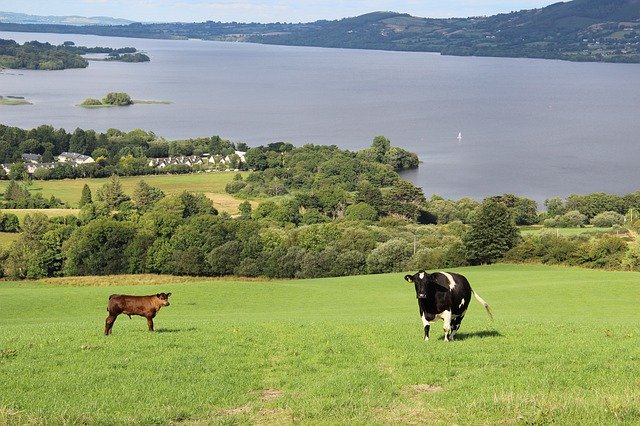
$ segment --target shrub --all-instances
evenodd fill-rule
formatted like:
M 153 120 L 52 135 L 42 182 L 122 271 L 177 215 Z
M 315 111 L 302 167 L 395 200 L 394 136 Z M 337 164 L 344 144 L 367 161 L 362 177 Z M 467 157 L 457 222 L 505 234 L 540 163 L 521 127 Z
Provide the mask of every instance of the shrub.
M 79 105 L 84 106 L 99 106 L 103 105 L 102 101 L 98 99 L 92 98 L 87 98 Z
M 381 244 L 372 251 L 367 258 L 367 268 L 369 273 L 376 273 L 397 272 L 406 270 L 406 264 L 412 256 L 412 245 L 401 239 L 393 239 Z
M 611 227 L 615 225 L 622 225 L 624 222 L 624 217 L 622 214 L 612 211 L 607 211 L 598 214 L 590 220 L 590 224 L 597 227 Z

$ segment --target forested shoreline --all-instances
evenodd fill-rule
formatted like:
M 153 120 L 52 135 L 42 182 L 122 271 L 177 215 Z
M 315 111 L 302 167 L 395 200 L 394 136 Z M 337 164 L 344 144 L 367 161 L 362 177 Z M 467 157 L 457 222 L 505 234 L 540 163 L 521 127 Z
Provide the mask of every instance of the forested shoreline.
M 261 43 L 281 45 L 424 52 L 437 52 L 443 55 L 540 58 L 579 61 L 640 63 L 640 11 L 636 0 L 575 0 L 555 3 L 543 8 L 515 11 L 495 15 L 440 19 L 415 17 L 405 13 L 379 11 L 348 18 L 300 23 L 255 23 L 224 22 L 209 20 L 203 22 L 133 23 L 126 25 L 98 25 L 78 26 L 43 24 L 0 23 L 0 30 L 54 33 L 94 34 L 103 36 L 169 39 L 192 39 Z
M 31 41 L 20 44 L 13 40 L 5 39 L 0 39 L 0 68 L 42 70 L 61 70 L 75 68 L 86 68 L 90 63 L 83 55 L 96 53 L 107 54 L 104 60 L 130 62 L 146 62 L 151 59 L 145 54 L 132 47 L 119 48 L 95 47 L 76 46 L 73 42 L 69 41 L 57 46 L 46 42 Z
M 72 133 L 45 125 L 29 131 L 0 125 L 0 157 L 11 160 L 28 151 L 51 155 L 71 149 L 96 155 L 96 163 L 74 166 L 63 164 L 59 178 L 111 177 L 95 194 L 85 185 L 77 214 L 50 218 L 41 213 L 28 214 L 20 224 L 10 207 L 42 208 L 65 207 L 61 200 L 30 194 L 30 180 L 42 177 L 26 175 L 24 167 L 15 166 L 6 177 L 11 179 L 4 193 L 0 223 L 4 232 L 19 232 L 17 239 L 0 253 L 4 275 L 13 278 L 33 278 L 55 276 L 152 273 L 203 276 L 237 276 L 283 278 L 307 278 L 443 268 L 491 263 L 499 261 L 548 263 L 611 269 L 640 270 L 640 246 L 636 237 L 639 228 L 640 191 L 621 196 L 602 193 L 549 198 L 545 202 L 546 211 L 540 211 L 535 201 L 512 194 L 497 195 L 481 201 L 471 199 L 449 200 L 434 196 L 427 200 L 422 189 L 401 178 L 397 171 L 418 166 L 417 156 L 395 147 L 383 136 L 376 137 L 369 148 L 354 152 L 331 146 L 306 145 L 298 148 L 283 141 L 253 148 L 217 137 L 165 142 L 150 132 L 136 130 L 125 133 L 112 128 L 104 133 L 78 129 Z M 140 179 L 133 192 L 125 194 L 118 176 L 140 175 L 150 155 L 232 153 L 245 149 L 244 161 L 233 164 L 245 173 L 236 173 L 226 186 L 226 192 L 241 200 L 236 217 L 220 211 L 205 194 L 189 192 L 169 195 Z M 529 225 L 579 228 L 588 225 L 610 229 L 606 232 L 583 232 L 567 236 L 555 232 L 527 234 L 521 231 Z M 182 172 L 203 171 L 189 167 Z

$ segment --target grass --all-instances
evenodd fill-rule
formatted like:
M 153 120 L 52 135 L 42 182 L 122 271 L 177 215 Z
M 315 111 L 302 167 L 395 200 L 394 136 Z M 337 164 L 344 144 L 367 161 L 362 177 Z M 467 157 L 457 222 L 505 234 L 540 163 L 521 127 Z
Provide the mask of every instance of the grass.
M 179 175 L 155 175 L 124 177 L 119 178 L 123 188 L 128 195 L 132 194 L 137 183 L 142 180 L 152 186 L 160 188 L 167 195 L 180 193 L 184 191 L 201 192 L 211 199 L 218 210 L 238 214 L 238 205 L 243 201 L 233 197 L 225 192 L 225 185 L 231 181 L 237 172 L 213 172 Z M 53 195 L 71 206 L 77 206 L 80 200 L 83 186 L 87 184 L 90 188 L 94 197 L 97 191 L 109 180 L 108 178 L 92 179 L 75 179 L 40 181 L 35 181 L 29 189 L 33 193 L 41 193 L 44 198 L 48 199 Z M 0 193 L 4 193 L 8 182 L 2 181 L 0 185 Z
M 0 250 L 8 248 L 14 241 L 18 239 L 19 235 L 19 233 L 0 232 Z
M 606 228 L 589 226 L 573 228 L 548 228 L 541 225 L 534 225 L 532 226 L 524 226 L 520 228 L 522 235 L 550 233 L 566 237 L 586 234 L 597 235 L 595 234 L 613 233 L 617 232 L 615 228 Z M 620 233 L 626 233 L 626 230 L 620 229 Z
M 0 98 L 0 105 L 31 105 L 32 103 L 24 99 L 8 99 Z
M 166 101 L 150 100 L 134 100 L 136 99 L 132 100 L 133 104 L 171 104 L 174 102 L 170 101 Z
M 103 103 L 101 104 L 82 104 L 82 103 L 77 105 L 77 106 L 90 109 L 95 108 L 110 108 L 115 107 L 130 106 L 128 105 L 120 105 Z M 133 100 L 131 105 L 142 104 L 171 104 L 174 102 L 170 101 L 146 100 Z
M 638 329 L 640 290 L 637 273 L 611 272 L 547 266 L 498 265 L 457 269 L 492 306 L 495 320 L 490 322 L 479 303 L 473 302 L 455 342 L 442 342 L 441 322 L 432 328 L 432 341 L 424 342 L 413 288 L 397 274 L 324 279 L 259 282 L 172 278 L 170 282 L 145 281 L 133 284 L 130 277 L 108 277 L 109 287 L 55 281 L 0 284 L 0 424 L 415 424 L 638 424 L 640 420 L 640 334 Z M 150 294 L 163 291 L 172 292 L 171 306 L 162 309 L 155 320 L 157 333 L 147 333 L 144 318 L 119 316 L 110 337 L 102 336 L 109 293 Z

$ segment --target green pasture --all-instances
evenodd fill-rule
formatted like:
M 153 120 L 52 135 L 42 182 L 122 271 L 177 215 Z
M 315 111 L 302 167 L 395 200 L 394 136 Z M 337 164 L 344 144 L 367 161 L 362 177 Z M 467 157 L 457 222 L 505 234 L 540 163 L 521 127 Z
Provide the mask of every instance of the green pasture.
M 567 237 L 575 236 L 585 234 L 592 235 L 596 235 L 608 233 L 616 233 L 616 229 L 612 228 L 595 227 L 591 226 L 571 228 L 548 228 L 541 225 L 534 225 L 532 226 L 522 226 L 520 229 L 522 235 L 537 234 L 550 233 L 556 235 Z M 619 229 L 618 231 L 621 235 L 626 233 L 626 229 Z
M 133 425 L 278 424 L 636 424 L 640 423 L 640 274 L 545 266 L 501 265 L 455 269 L 467 276 L 477 292 L 492 305 L 495 320 L 491 323 L 480 304 L 473 301 L 455 342 L 443 342 L 442 322 L 433 327 L 430 342 L 424 342 L 413 286 L 403 280 L 404 273 L 309 280 L 254 282 L 203 279 L 189 282 L 176 277 L 172 283 L 134 285 L 125 277 L 113 286 L 77 286 L 65 281 L 0 283 L 0 424 L 129 424 Z M 156 318 L 156 333 L 147 332 L 144 318 L 119 316 L 109 337 L 103 335 L 107 298 L 112 293 L 148 294 L 172 291 L 171 306 L 162 309 Z
M 179 175 L 155 175 L 124 177 L 120 177 L 120 181 L 125 192 L 130 196 L 133 192 L 136 184 L 141 180 L 152 186 L 160 188 L 167 195 L 180 193 L 184 191 L 197 192 L 202 192 L 214 202 L 214 206 L 219 210 L 234 214 L 238 212 L 237 206 L 243 201 L 233 197 L 225 192 L 225 187 L 228 182 L 232 181 L 237 172 L 213 172 L 209 173 L 198 173 Z M 85 179 L 73 179 L 42 181 L 34 181 L 29 188 L 33 194 L 40 193 L 47 200 L 53 195 L 65 202 L 72 207 L 77 207 L 81 197 L 82 190 L 85 184 L 89 186 L 94 197 L 97 192 L 110 178 L 87 178 Z M 8 182 L 3 180 L 0 184 L 0 193 L 4 193 Z
M 13 242 L 17 240 L 20 234 L 18 233 L 0 232 L 0 249 L 4 248 L 8 248 Z

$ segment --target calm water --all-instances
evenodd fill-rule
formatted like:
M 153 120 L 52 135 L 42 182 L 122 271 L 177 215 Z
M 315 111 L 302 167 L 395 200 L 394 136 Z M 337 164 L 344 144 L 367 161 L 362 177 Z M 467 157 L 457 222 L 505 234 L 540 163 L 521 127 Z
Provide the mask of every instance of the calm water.
M 270 46 L 232 43 L 150 40 L 68 35 L 11 33 L 0 32 L 0 37 L 22 42 L 36 39 L 58 44 L 71 39 L 78 45 L 119 47 L 133 46 L 150 54 L 151 63 L 133 64 L 92 62 L 87 69 L 50 72 L 6 71 L 0 74 L 0 95 L 22 95 L 35 104 L 30 106 L 0 106 L 0 123 L 29 129 L 45 123 L 72 131 L 77 127 L 102 131 L 112 127 L 124 130 L 143 128 L 167 139 L 217 135 L 254 146 L 276 141 L 335 145 L 354 150 L 369 146 L 375 135 L 385 135 L 395 144 L 417 153 L 423 162 L 420 169 L 403 175 L 422 187 L 427 197 L 437 194 L 453 199 L 513 193 L 541 201 L 548 197 L 599 191 L 622 194 L 640 190 L 640 65 L 577 63 L 544 60 L 446 57 L 435 54 Z M 89 109 L 74 107 L 88 97 L 102 98 L 109 91 L 125 91 L 135 99 L 173 101 L 171 105 L 136 105 L 127 108 Z

